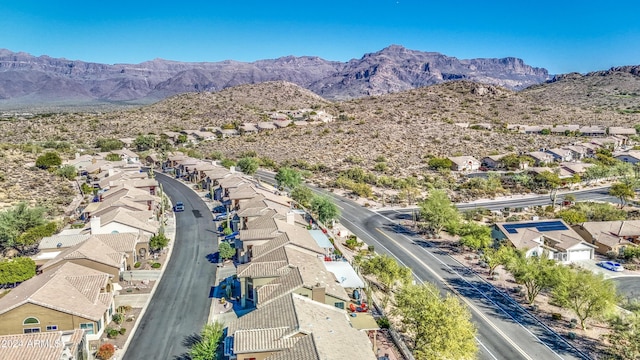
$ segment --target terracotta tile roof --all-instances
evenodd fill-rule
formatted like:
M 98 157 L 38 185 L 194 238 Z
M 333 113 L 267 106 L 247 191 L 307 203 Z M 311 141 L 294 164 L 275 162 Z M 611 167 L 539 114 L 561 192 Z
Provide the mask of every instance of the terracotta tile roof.
M 77 329 L 73 331 L 58 331 L 0 336 L 0 358 L 10 360 L 59 360 L 66 359 L 62 355 L 66 352 L 70 354 L 76 354 L 78 350 L 78 346 L 84 337 L 84 330 Z
M 587 222 L 579 224 L 592 235 L 600 233 L 608 233 L 617 236 L 621 237 L 628 236 L 640 236 L 640 220 L 628 220 L 624 221 L 613 221 L 591 222 Z
M 298 231 L 294 230 L 287 230 L 283 233 L 270 240 L 266 243 L 262 245 L 253 246 L 252 253 L 254 258 L 262 256 L 270 252 L 286 245 L 295 246 L 321 255 L 325 253 L 318 245 L 309 232 L 302 228 Z
M 149 241 L 149 236 L 143 235 L 138 234 L 140 233 L 113 233 L 109 234 L 94 234 L 90 236 L 96 238 L 106 245 L 119 252 L 135 252 L 135 247 L 137 243 L 143 243 Z
M 275 261 L 271 262 L 255 263 L 253 261 L 245 264 L 238 265 L 237 273 L 238 278 L 248 277 L 249 278 L 274 277 L 283 275 L 289 271 L 287 261 Z
M 313 334 L 302 337 L 292 347 L 279 352 L 265 358 L 265 360 L 321 360 L 320 356 L 316 347 Z
M 96 270 L 68 262 L 52 270 L 36 276 L 24 282 L 0 299 L 0 314 L 8 312 L 24 304 L 29 303 L 96 321 L 100 319 L 108 308 L 104 301 L 108 298 L 112 298 L 113 294 L 101 295 L 101 290 L 105 288 L 109 280 L 110 275 Z
M 91 236 L 90 238 L 85 241 L 63 251 L 53 259 L 41 266 L 40 270 L 46 270 L 54 267 L 61 262 L 67 260 L 71 260 L 84 259 L 116 268 L 120 268 L 125 255 L 123 252 L 119 252 L 110 247 L 100 240 Z
M 116 222 L 152 233 L 156 233 L 158 229 L 159 225 L 157 222 L 147 220 L 154 214 L 150 211 L 130 211 L 120 208 L 114 208 L 114 209 L 100 216 L 100 223 L 101 227 L 112 222 Z
M 296 294 L 289 294 L 278 299 L 241 317 L 229 324 L 227 335 L 234 338 L 233 352 L 237 354 L 255 352 L 258 348 L 262 351 L 283 351 L 280 353 L 271 355 L 270 359 L 290 359 L 303 360 L 316 358 L 306 357 L 316 353 L 320 359 L 344 359 L 375 360 L 370 341 L 364 333 L 352 328 L 344 311 L 312 300 Z M 307 340 L 296 347 L 299 342 L 310 335 L 314 341 Z M 235 338 L 236 334 L 240 334 L 240 344 Z M 300 358 L 296 354 L 307 354 Z M 290 345 L 284 350 L 284 344 Z

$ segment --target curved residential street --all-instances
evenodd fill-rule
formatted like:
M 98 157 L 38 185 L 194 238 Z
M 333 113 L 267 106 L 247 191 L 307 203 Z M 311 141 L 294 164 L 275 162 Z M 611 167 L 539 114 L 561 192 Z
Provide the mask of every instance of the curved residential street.
M 176 237 L 171 257 L 156 291 L 150 303 L 124 356 L 125 360 L 154 359 L 187 359 L 185 355 L 188 349 L 187 340 L 190 335 L 199 333 L 208 318 L 211 302 L 209 295 L 215 279 L 216 265 L 209 261 L 209 256 L 217 251 L 217 246 L 214 240 L 215 229 L 210 210 L 196 193 L 183 184 L 162 174 L 157 174 L 156 178 L 173 203 L 181 200 L 185 205 L 185 212 L 176 213 Z

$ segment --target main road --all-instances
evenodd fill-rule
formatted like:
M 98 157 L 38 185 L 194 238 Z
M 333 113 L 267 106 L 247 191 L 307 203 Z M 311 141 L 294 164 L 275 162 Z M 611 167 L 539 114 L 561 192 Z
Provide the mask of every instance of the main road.
M 399 225 L 392 219 L 382 214 L 371 211 L 350 200 L 322 190 L 314 189 L 332 197 L 341 209 L 341 223 L 366 243 L 375 247 L 376 252 L 392 256 L 405 266 L 411 268 L 418 282 L 432 282 L 444 293 L 449 292 L 457 295 L 469 308 L 478 330 L 477 339 L 479 346 L 481 359 L 584 359 L 589 357 L 585 354 L 581 354 L 557 334 L 543 325 L 507 295 L 499 291 L 445 253 L 434 247 L 428 242 Z M 261 170 L 258 175 L 263 179 L 273 182 L 273 174 Z M 500 204 L 503 208 L 510 205 Z
M 167 267 L 143 318 L 139 319 L 140 323 L 124 356 L 125 360 L 152 359 L 187 359 L 188 343 L 191 335 L 198 334 L 208 319 L 211 302 L 209 295 L 214 282 L 216 268 L 215 264 L 209 261 L 218 248 L 214 239 L 215 230 L 211 212 L 199 196 L 185 185 L 162 174 L 157 174 L 156 178 L 173 202 L 182 201 L 185 205 L 185 212 L 175 213 L 176 221 L 176 237 L 169 263 L 162 265 Z

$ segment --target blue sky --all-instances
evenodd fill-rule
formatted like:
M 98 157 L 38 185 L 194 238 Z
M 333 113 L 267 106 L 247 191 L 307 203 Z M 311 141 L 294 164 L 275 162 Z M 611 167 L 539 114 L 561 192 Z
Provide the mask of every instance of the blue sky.
M 517 56 L 532 66 L 546 67 L 551 73 L 579 72 L 606 69 L 612 66 L 640 64 L 640 1 L 581 1 L 565 0 L 528 2 L 520 1 L 438 1 L 426 0 L 312 1 L 222 1 L 218 0 L 170 2 L 141 0 L 83 1 L 32 1 L 19 1 L 0 1 L 0 48 L 40 55 L 104 63 L 136 63 L 157 58 L 181 61 L 219 61 L 228 59 L 250 61 L 293 55 L 312 55 L 331 60 L 344 61 L 377 51 L 391 44 L 398 44 L 414 50 L 433 51 L 460 58 Z

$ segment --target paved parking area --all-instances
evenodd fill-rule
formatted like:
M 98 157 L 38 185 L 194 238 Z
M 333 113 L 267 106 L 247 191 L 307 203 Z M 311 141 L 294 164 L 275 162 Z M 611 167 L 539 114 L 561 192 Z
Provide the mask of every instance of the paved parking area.
M 597 263 L 604 260 L 592 259 L 594 260 L 581 260 L 574 263 L 580 266 L 597 274 L 603 274 L 606 280 L 607 279 L 622 277 L 627 277 L 640 276 L 640 271 L 630 271 L 626 270 L 622 272 L 616 272 L 605 269 L 597 265 Z

